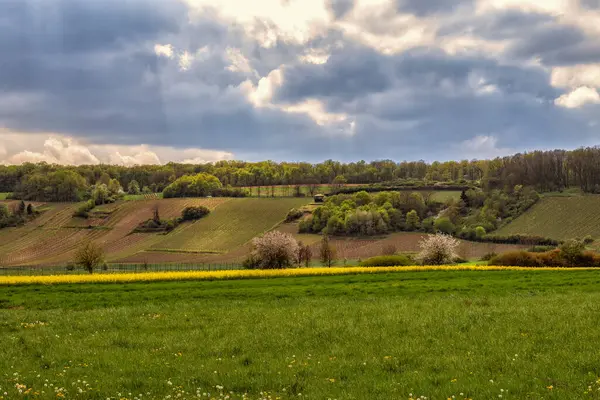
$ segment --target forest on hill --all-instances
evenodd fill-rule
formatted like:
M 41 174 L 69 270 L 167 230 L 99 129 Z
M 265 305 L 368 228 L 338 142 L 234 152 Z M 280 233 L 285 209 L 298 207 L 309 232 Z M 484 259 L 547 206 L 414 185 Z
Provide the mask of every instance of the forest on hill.
M 126 190 L 133 185 L 148 193 L 162 192 L 165 188 L 183 176 L 204 173 L 215 175 L 224 187 L 332 184 L 340 187 L 348 184 L 429 185 L 437 184 L 478 186 L 484 189 L 509 188 L 517 185 L 530 186 L 539 192 L 556 191 L 575 186 L 588 193 L 600 193 L 600 148 L 595 147 L 573 150 L 536 151 L 487 160 L 470 160 L 441 162 L 409 161 L 396 162 L 389 160 L 367 162 L 363 161 L 346 163 L 329 160 L 315 164 L 300 162 L 267 162 L 220 161 L 215 163 L 191 164 L 142 165 L 138 166 L 98 165 L 67 166 L 42 163 L 0 166 L 0 192 L 32 192 L 37 194 L 31 199 L 67 201 L 78 200 L 74 192 L 87 190 L 98 182 L 120 186 Z M 54 194 L 45 195 L 46 190 Z

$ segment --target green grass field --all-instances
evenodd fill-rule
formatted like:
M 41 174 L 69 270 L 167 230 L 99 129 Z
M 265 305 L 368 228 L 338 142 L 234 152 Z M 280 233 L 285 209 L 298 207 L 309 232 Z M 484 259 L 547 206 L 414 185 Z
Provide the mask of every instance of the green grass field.
M 160 199 L 164 198 L 162 193 L 150 193 L 148 194 L 140 194 L 136 195 L 130 194 L 126 194 L 123 198 L 123 200 L 128 201 L 150 200 Z
M 0 194 L 0 200 L 6 200 L 6 198 L 12 193 L 7 193 L 3 192 L 1 193 Z
M 287 213 L 291 208 L 298 207 L 308 203 L 309 199 L 296 198 L 260 199 L 252 198 L 231 199 L 218 207 L 208 216 L 196 222 L 184 225 L 161 241 L 153 249 L 172 251 L 177 250 L 204 252 L 226 252 L 244 244 L 253 238 L 269 230 L 282 221 Z
M 109 399 L 218 398 L 243 399 L 407 399 L 425 395 L 430 399 L 599 399 L 600 351 L 598 347 L 600 314 L 600 271 L 531 271 L 521 272 L 427 272 L 372 275 L 265 279 L 230 281 L 0 287 L 0 396 L 6 399 L 28 398 Z
M 510 223 L 495 233 L 499 235 L 521 234 L 538 235 L 555 239 L 569 239 L 577 237 L 582 238 L 589 234 L 595 238 L 600 237 L 600 195 L 588 195 L 586 196 L 564 197 L 544 197 L 530 209 Z

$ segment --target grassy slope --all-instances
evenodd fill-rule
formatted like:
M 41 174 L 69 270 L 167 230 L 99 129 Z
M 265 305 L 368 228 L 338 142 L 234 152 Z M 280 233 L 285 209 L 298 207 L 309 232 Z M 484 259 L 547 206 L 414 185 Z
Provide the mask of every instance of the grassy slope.
M 226 252 L 244 244 L 253 238 L 272 228 L 283 220 L 289 209 L 309 203 L 307 199 L 286 198 L 270 199 L 240 198 L 242 199 L 232 199 L 219 207 L 207 217 L 191 224 L 186 224 L 155 245 L 154 249 L 178 250 L 204 252 Z
M 185 391 L 180 398 L 192 398 L 198 389 L 217 397 L 221 389 L 234 392 L 231 398 L 267 398 L 259 392 L 266 391 L 281 398 L 337 399 L 371 399 L 408 398 L 410 393 L 434 399 L 465 398 L 541 399 L 597 398 L 599 320 L 600 272 L 553 272 L 533 271 L 527 272 L 437 272 L 213 282 L 188 282 L 117 285 L 112 284 L 11 287 L 0 290 L 0 347 L 0 388 L 9 392 L 8 398 L 17 398 L 15 384 L 25 384 L 48 400 L 57 396 L 45 383 L 68 389 L 67 398 L 132 398 L 143 392 L 143 398 L 159 399 Z M 595 393 L 584 395 L 590 384 Z
M 1 192 L 0 192 L 0 200 L 6 200 L 7 196 L 11 193 Z
M 129 202 L 121 202 L 97 207 L 94 211 L 110 211 L 109 217 L 83 219 L 71 217 L 78 205 L 73 203 L 52 203 L 47 205 L 48 210 L 33 221 L 22 227 L 0 230 L 0 265 L 13 265 L 62 264 L 72 260 L 76 249 L 84 240 L 94 240 L 104 247 L 109 261 L 130 255 L 148 248 L 166 236 L 151 234 L 130 234 L 139 223 L 152 217 L 152 208 L 158 204 L 161 217 L 166 219 L 179 216 L 183 208 L 189 205 L 204 205 L 212 209 L 230 200 L 226 199 L 214 198 L 210 199 L 184 199 L 152 200 Z M 86 228 L 92 225 L 92 229 Z
M 568 239 L 576 237 L 584 238 L 587 234 L 595 238 L 600 237 L 600 196 L 595 195 L 564 197 L 544 197 L 528 211 L 495 233 L 500 235 L 521 234 L 539 235 L 556 239 Z

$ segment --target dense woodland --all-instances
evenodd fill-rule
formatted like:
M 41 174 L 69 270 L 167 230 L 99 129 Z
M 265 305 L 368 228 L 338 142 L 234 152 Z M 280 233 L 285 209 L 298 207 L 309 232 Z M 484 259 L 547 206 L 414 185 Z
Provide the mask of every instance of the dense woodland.
M 0 166 L 0 192 L 13 192 L 28 193 L 31 199 L 74 200 L 90 186 L 100 181 L 108 182 L 112 179 L 117 180 L 121 187 L 127 188 L 134 180 L 140 189 L 149 192 L 161 192 L 169 185 L 182 176 L 208 172 L 217 177 L 224 187 L 287 185 L 331 184 L 335 185 L 404 182 L 441 182 L 457 184 L 477 184 L 484 188 L 503 188 L 518 185 L 531 186 L 540 191 L 554 191 L 576 185 L 586 192 L 600 193 L 600 147 L 572 150 L 537 151 L 489 160 L 457 161 L 427 163 L 423 161 L 405 162 L 383 161 L 343 163 L 330 160 L 318 164 L 264 161 L 260 162 L 224 161 L 197 165 L 185 164 L 148 165 L 128 167 L 112 165 L 66 166 L 28 163 L 12 166 Z
M 485 240 L 488 233 L 511 221 L 538 201 L 539 195 L 533 189 L 517 185 L 509 191 L 495 189 L 485 192 L 478 190 L 463 191 L 460 200 L 450 199 L 444 203 L 434 201 L 419 192 L 400 191 L 382 192 L 372 195 L 364 191 L 353 194 L 341 194 L 328 197 L 323 206 L 316 209 L 310 216 L 306 217 L 291 211 L 290 215 L 302 219 L 299 224 L 299 232 L 326 233 L 332 235 L 351 235 L 364 236 L 379 235 L 395 231 L 419 231 L 431 233 L 438 232 L 453 235 L 472 240 Z

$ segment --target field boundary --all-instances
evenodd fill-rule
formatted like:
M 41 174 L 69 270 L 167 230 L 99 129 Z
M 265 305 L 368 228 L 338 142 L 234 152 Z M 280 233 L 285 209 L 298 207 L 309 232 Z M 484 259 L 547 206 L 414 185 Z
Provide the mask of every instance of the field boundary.
M 332 267 L 304 268 L 269 270 L 236 270 L 202 271 L 158 272 L 118 273 L 78 275 L 17 276 L 6 276 L 0 277 L 0 286 L 25 285 L 43 284 L 41 285 L 95 283 L 124 283 L 147 282 L 176 281 L 202 281 L 225 280 L 260 279 L 286 277 L 301 277 L 370 274 L 411 272 L 456 271 L 527 271 L 531 272 L 566 271 L 598 271 L 598 268 L 584 267 L 565 268 L 557 267 L 542 267 L 538 268 L 503 266 L 449 266 L 413 266 L 391 267 Z

